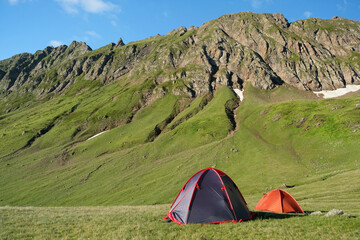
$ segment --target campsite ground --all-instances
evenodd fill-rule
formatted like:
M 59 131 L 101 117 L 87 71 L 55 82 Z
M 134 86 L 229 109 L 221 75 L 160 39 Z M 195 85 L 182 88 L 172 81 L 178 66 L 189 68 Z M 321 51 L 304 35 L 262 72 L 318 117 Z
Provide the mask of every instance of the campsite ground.
M 231 223 L 203 225 L 195 224 L 182 226 L 162 220 L 170 205 L 140 206 L 96 207 L 0 207 L 0 239 L 7 239 L 271 239 L 357 239 L 360 235 L 360 217 L 350 217 L 339 216 L 333 217 L 303 215 L 281 218 L 257 219 L 240 223 Z
M 360 125 L 360 98 L 358 93 L 336 99 L 313 100 L 315 95 L 298 91 L 288 86 L 264 92 L 247 85 L 245 92 L 245 99 L 235 113 L 236 127 L 234 132 L 224 109 L 236 96 L 229 87 L 219 89 L 209 103 L 201 109 L 202 98 L 196 99 L 169 124 L 155 140 L 149 141 L 154 126 L 171 115 L 177 100 L 176 96 L 170 95 L 157 101 L 134 116 L 131 123 L 119 126 L 89 141 L 90 133 L 70 141 L 76 130 L 76 124 L 81 123 L 87 111 L 91 112 L 94 98 L 84 97 L 87 102 L 77 102 L 76 98 L 53 99 L 40 109 L 40 105 L 28 110 L 32 114 L 24 114 L 20 111 L 10 113 L 0 120 L 0 125 L 12 124 L 18 127 L 4 133 L 2 139 L 7 145 L 0 145 L 1 160 L 0 177 L 0 239 L 170 239 L 174 238 L 195 239 L 262 239 L 274 238 L 289 239 L 357 239 L 360 234 L 360 180 L 359 149 Z M 264 193 L 284 185 L 294 186 L 286 189 L 299 203 L 305 211 L 328 211 L 334 208 L 342 209 L 352 217 L 306 216 L 285 218 L 258 219 L 238 224 L 200 225 L 179 226 L 162 220 L 177 193 L 192 174 L 205 167 L 216 167 L 226 173 L 236 182 L 251 210 Z M 29 129 L 40 131 L 50 125 L 48 121 L 56 123 L 51 131 L 35 140 L 31 147 L 22 150 Z M 112 106 L 105 107 L 94 118 L 93 128 L 100 124 L 101 114 L 111 110 Z M 69 113 L 77 103 L 79 112 Z M 53 111 L 58 102 L 62 102 L 64 106 Z M 106 92 L 110 98 L 111 89 Z M 61 115 L 63 120 L 55 121 Z

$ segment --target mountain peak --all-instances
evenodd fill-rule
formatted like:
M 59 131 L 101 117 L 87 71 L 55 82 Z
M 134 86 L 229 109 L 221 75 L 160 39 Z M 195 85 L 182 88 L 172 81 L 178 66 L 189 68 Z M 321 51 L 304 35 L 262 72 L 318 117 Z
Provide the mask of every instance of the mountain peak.
M 85 42 L 81 42 L 73 41 L 68 47 L 68 49 L 76 49 L 74 48 L 83 49 L 85 51 L 92 51 L 91 47 L 86 44 Z
M 175 82 L 178 78 L 187 83 L 185 88 L 175 94 L 185 93 L 192 97 L 215 91 L 221 84 L 241 88 L 245 82 L 250 82 L 253 86 L 264 89 L 271 89 L 284 83 L 291 85 L 303 90 L 330 90 L 343 87 L 347 84 L 360 84 L 360 64 L 356 53 L 360 51 L 360 23 L 337 17 L 336 21 L 313 18 L 290 23 L 281 13 L 261 13 L 243 12 L 222 16 L 217 19 L 205 23 L 200 27 L 180 27 L 163 36 L 152 37 L 125 45 L 121 37 L 117 44 L 111 44 L 93 52 L 86 43 L 74 41 L 68 46 L 50 47 L 32 54 L 18 56 L 5 61 L 0 61 L 0 88 L 4 91 L 36 91 L 42 94 L 54 91 L 63 91 L 62 85 L 71 86 L 80 75 L 87 80 L 99 80 L 104 84 L 122 79 L 135 79 L 140 83 L 150 78 L 157 85 Z M 40 86 L 47 86 L 40 90 L 36 89 Z
M 123 38 L 120 38 L 115 46 L 115 48 L 117 48 L 125 45 L 122 39 Z

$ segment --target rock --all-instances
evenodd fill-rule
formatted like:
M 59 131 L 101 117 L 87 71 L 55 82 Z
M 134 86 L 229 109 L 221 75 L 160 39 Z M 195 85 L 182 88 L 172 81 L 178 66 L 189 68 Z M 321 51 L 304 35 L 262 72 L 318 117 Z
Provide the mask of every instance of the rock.
M 337 16 L 332 17 L 333 20 L 344 19 L 344 18 Z
M 190 26 L 188 29 L 188 31 L 197 30 L 198 30 L 199 27 L 194 26 Z
M 115 46 L 115 48 L 117 48 L 125 45 L 122 39 L 123 38 L 120 38 Z
M 175 32 L 178 36 L 182 36 L 183 35 L 187 32 L 187 28 L 183 26 L 181 27 L 180 27 L 169 32 L 168 35 L 175 34 Z
M 313 212 L 309 215 L 320 216 L 318 215 L 322 215 L 324 214 L 320 211 L 317 211 Z
M 326 214 L 327 217 L 336 216 L 342 215 L 344 214 L 342 210 L 338 209 L 333 209 L 331 210 L 327 213 Z
M 335 106 L 331 108 L 332 111 L 335 110 L 341 109 L 345 107 L 340 105 L 339 106 Z
M 277 121 L 281 119 L 283 115 L 280 113 L 278 114 L 276 114 L 272 119 L 273 122 Z
M 230 151 L 233 152 L 238 152 L 238 149 L 234 148 L 231 148 Z
M 307 120 L 307 118 L 305 117 L 303 117 L 296 122 L 296 127 L 299 128 L 303 127 L 305 123 Z

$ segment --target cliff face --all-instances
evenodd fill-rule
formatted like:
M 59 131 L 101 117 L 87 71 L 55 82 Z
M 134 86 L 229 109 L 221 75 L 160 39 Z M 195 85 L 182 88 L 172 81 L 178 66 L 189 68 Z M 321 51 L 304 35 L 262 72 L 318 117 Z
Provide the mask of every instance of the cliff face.
M 197 27 L 181 27 L 163 36 L 157 36 L 124 45 L 121 38 L 117 44 L 112 43 L 102 48 L 93 51 L 85 43 L 73 42 L 70 46 L 48 47 L 33 54 L 24 53 L 0 62 L 0 94 L 6 96 L 12 93 L 20 94 L 28 92 L 38 95 L 63 92 L 80 77 L 90 81 L 99 80 L 104 84 L 115 81 L 139 83 L 150 79 L 155 85 L 167 83 L 171 84 L 181 79 L 185 86 L 181 88 L 172 88 L 175 94 L 187 94 L 194 97 L 212 91 L 222 84 L 241 89 L 244 82 L 251 82 L 253 86 L 264 89 L 271 89 L 281 84 L 286 83 L 304 90 L 329 90 L 343 87 L 347 84 L 360 84 L 360 22 L 336 17 L 330 20 L 325 20 L 313 18 L 289 23 L 282 14 L 258 14 L 245 12 L 237 14 L 226 15 Z

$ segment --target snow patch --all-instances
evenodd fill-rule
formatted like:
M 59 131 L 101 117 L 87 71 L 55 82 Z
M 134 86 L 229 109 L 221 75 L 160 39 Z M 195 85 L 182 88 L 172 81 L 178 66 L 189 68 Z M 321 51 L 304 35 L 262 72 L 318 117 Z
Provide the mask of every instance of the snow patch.
M 101 132 L 91 137 L 86 140 L 87 141 L 96 137 L 108 131 L 108 130 Z
M 244 94 L 244 90 L 237 89 L 233 89 L 235 93 L 239 96 L 241 102 L 242 100 L 243 102 L 244 97 L 243 92 Z
M 324 99 L 327 98 L 333 98 L 341 96 L 351 92 L 355 92 L 359 90 L 360 90 L 360 85 L 348 85 L 344 88 L 339 88 L 335 90 L 325 90 L 321 91 L 313 92 L 315 94 L 319 97 L 321 97 L 321 95 Z

